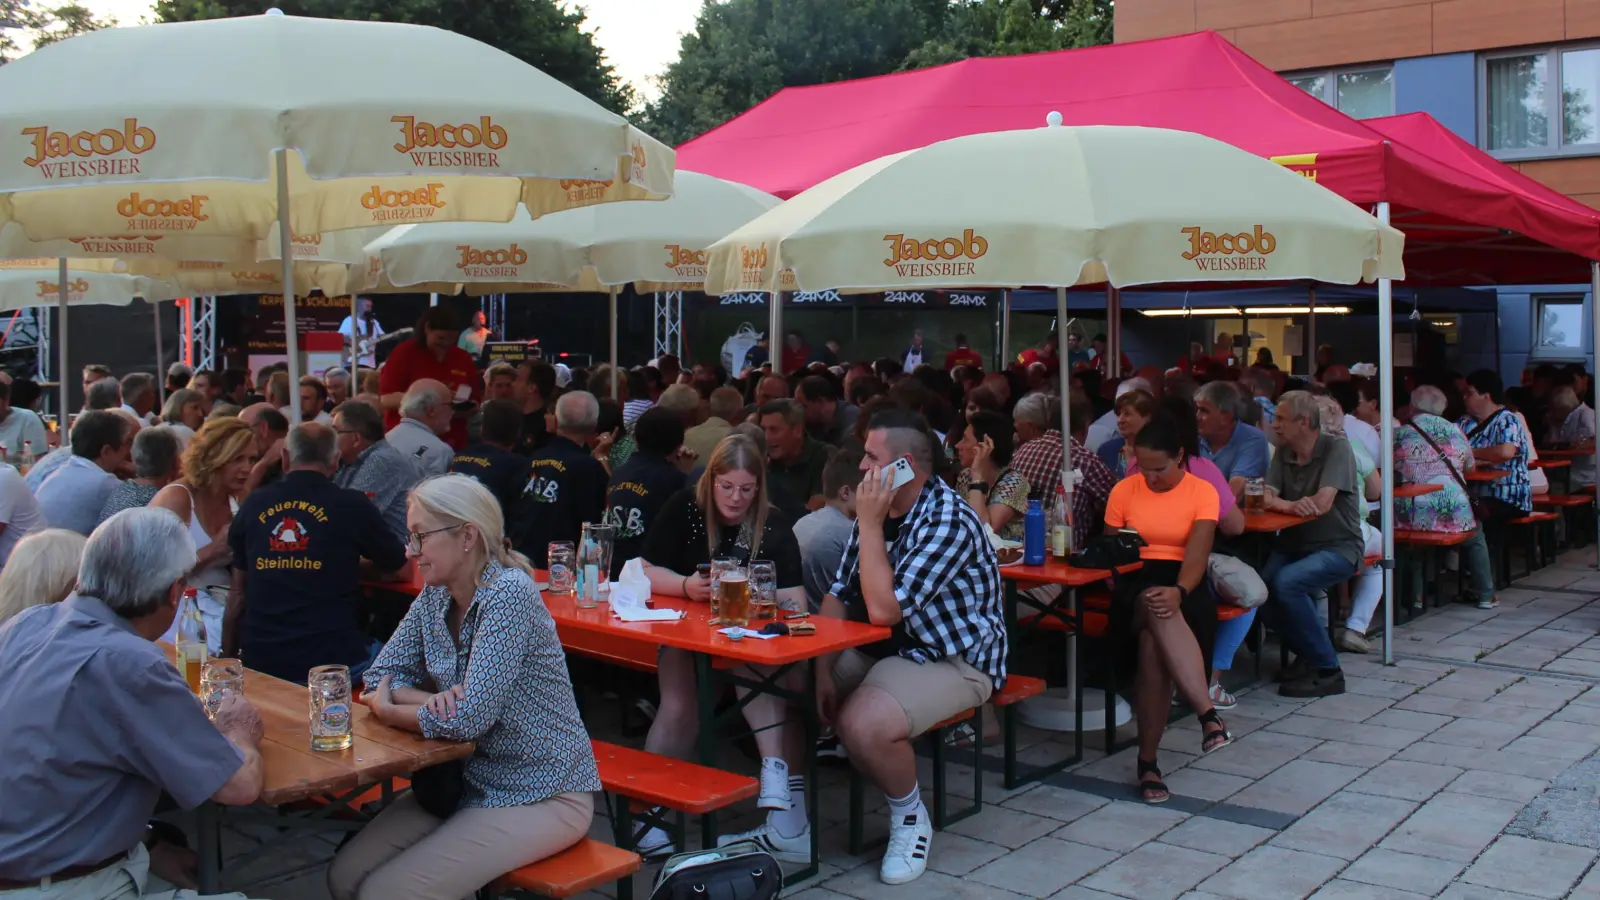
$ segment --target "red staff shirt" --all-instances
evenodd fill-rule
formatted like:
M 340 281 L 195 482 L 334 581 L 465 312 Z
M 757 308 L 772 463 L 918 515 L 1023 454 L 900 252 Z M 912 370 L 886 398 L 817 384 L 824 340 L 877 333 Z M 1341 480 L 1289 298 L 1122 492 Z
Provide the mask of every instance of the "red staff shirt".
M 418 379 L 434 379 L 446 385 L 453 403 L 460 387 L 466 385 L 470 390 L 469 398 L 476 403 L 482 401 L 482 386 L 471 355 L 458 347 L 451 347 L 441 362 L 425 346 L 415 338 L 401 343 L 390 355 L 380 371 L 380 394 L 403 393 Z M 452 448 L 459 450 L 465 447 L 467 439 L 466 418 L 458 415 L 452 422 L 451 429 L 443 438 Z M 385 415 L 385 428 L 392 428 L 400 422 L 398 410 L 386 410 Z

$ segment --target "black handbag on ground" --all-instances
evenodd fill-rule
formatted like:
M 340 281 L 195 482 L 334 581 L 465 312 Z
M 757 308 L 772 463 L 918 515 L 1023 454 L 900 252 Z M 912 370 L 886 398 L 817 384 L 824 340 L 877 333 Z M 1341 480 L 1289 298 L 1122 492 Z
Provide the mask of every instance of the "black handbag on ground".
M 1140 550 L 1147 545 L 1136 532 L 1125 530 L 1107 531 L 1093 539 L 1083 550 L 1071 556 L 1068 561 L 1074 568 L 1115 570 L 1120 567 L 1136 564 L 1140 561 Z
M 416 771 L 410 777 L 412 791 L 422 809 L 437 818 L 448 819 L 459 808 L 464 788 L 464 760 L 452 760 Z
M 669 858 L 657 877 L 649 900 L 777 900 L 781 895 L 783 876 L 776 858 L 753 842 L 741 841 L 716 849 L 681 853 Z

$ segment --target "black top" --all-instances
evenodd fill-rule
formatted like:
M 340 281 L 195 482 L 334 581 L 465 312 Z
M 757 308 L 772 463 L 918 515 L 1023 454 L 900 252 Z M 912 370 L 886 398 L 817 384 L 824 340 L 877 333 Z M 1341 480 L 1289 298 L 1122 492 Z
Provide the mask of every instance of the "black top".
M 601 523 L 605 508 L 608 475 L 603 465 L 584 448 L 562 436 L 554 435 L 531 463 L 516 514 L 519 519 L 512 532 L 514 545 L 540 568 L 546 566 L 548 545 L 551 541 L 579 541 L 583 523 Z
M 527 480 L 529 462 L 527 458 L 485 443 L 480 443 L 471 446 L 455 455 L 450 468 L 451 472 L 468 475 L 478 481 L 491 491 L 500 502 L 506 522 L 511 522 Z
M 645 545 L 645 535 L 655 522 L 662 507 L 673 495 L 684 488 L 687 476 L 664 457 L 637 450 L 613 475 L 608 488 L 607 507 L 607 520 L 617 527 L 612 562 L 612 577 L 617 577 L 627 560 L 641 556 Z
M 517 448 L 517 452 L 525 456 L 529 456 L 545 448 L 549 441 L 551 436 L 547 430 L 546 413 L 547 409 L 542 407 L 534 412 L 524 414 L 522 436 Z
M 710 563 L 713 556 L 735 558 L 748 565 L 752 558 L 749 536 L 739 528 L 723 527 L 715 555 L 709 549 L 703 511 L 695 500 L 693 488 L 686 488 L 671 497 L 661 509 L 646 536 L 643 557 L 649 563 L 683 575 L 693 574 L 698 565 Z M 799 549 L 790 521 L 779 509 L 769 509 L 756 558 L 774 561 L 776 569 L 778 589 L 803 588 L 803 574 Z
M 405 549 L 364 493 L 339 487 L 317 472 L 293 471 L 274 484 L 253 491 L 240 506 L 228 535 L 233 557 L 245 570 L 245 609 L 238 637 L 245 666 L 290 681 L 304 683 L 310 668 L 321 665 L 356 665 L 368 659 L 368 641 L 357 620 L 361 595 L 359 559 L 366 557 L 386 572 L 398 569 L 405 563 Z

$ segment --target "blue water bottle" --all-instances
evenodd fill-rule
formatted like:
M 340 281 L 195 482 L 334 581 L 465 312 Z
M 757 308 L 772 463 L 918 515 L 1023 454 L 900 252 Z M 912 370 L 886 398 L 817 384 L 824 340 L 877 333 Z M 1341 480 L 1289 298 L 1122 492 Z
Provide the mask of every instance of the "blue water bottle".
M 1040 499 L 1030 497 L 1025 518 L 1024 547 L 1024 564 L 1032 566 L 1043 565 L 1046 558 L 1046 518 Z

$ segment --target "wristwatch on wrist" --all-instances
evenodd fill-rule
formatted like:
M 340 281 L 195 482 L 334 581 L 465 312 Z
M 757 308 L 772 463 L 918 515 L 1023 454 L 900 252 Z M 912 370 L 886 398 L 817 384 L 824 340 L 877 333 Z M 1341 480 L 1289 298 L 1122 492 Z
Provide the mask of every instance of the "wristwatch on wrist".
M 989 491 L 990 487 L 988 483 L 984 482 L 970 482 L 967 488 L 967 492 L 978 491 L 986 495 Z

